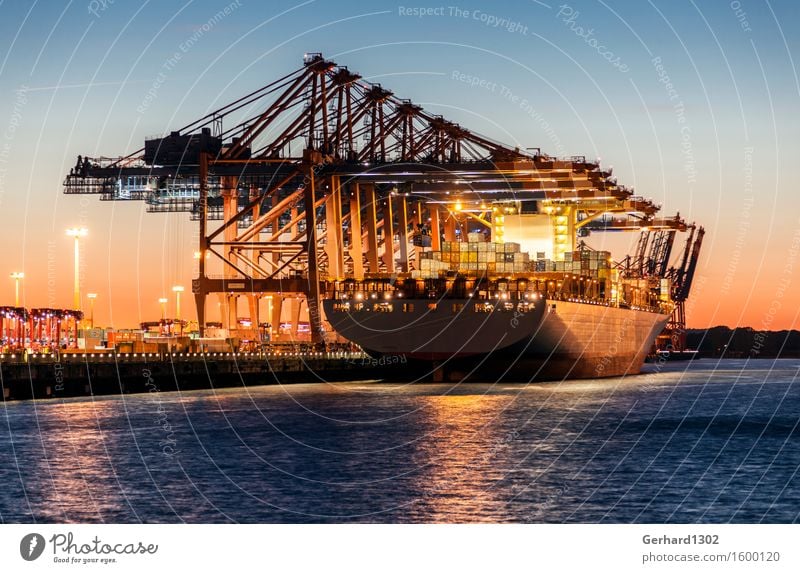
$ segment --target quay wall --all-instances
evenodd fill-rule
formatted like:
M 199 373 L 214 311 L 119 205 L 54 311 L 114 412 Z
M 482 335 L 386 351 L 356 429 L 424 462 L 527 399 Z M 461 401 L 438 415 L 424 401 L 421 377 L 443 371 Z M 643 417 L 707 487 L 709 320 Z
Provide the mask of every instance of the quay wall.
M 40 399 L 137 393 L 151 391 L 154 386 L 160 391 L 169 391 L 312 382 L 374 379 L 385 375 L 386 371 L 363 354 L 339 352 L 329 353 L 316 352 L 298 353 L 276 354 L 250 353 L 103 354 L 19 355 L 0 355 L 0 384 L 4 400 Z

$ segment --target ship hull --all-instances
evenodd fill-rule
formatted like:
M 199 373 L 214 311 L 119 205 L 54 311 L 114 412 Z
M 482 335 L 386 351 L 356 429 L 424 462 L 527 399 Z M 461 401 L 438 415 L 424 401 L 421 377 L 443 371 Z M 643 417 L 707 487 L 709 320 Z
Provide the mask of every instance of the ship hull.
M 566 301 L 549 301 L 542 323 L 535 336 L 523 347 L 508 349 L 520 359 L 508 369 L 513 376 L 528 375 L 533 379 L 595 378 L 638 374 L 657 336 L 663 329 L 668 319 L 667 315 L 646 311 Z
M 333 301 L 324 301 L 326 317 L 338 334 L 357 344 L 372 356 L 396 355 L 413 361 L 439 361 L 478 357 L 519 345 L 529 339 L 541 323 L 545 309 L 544 301 L 531 306 L 528 311 L 504 310 L 483 311 L 484 305 L 470 299 L 448 299 L 444 300 L 414 299 L 394 302 L 392 312 L 375 311 L 375 304 L 365 304 L 363 310 L 340 311 L 335 309 Z
M 521 381 L 608 377 L 639 373 L 656 337 L 662 330 L 669 317 L 659 313 L 578 302 L 555 300 L 540 300 L 524 314 L 515 310 L 497 310 L 487 313 L 475 312 L 473 302 L 468 299 L 442 301 L 435 312 L 428 309 L 428 300 L 405 301 L 414 306 L 415 312 L 336 311 L 332 300 L 324 304 L 327 318 L 337 333 L 360 346 L 374 358 L 399 357 L 419 377 L 419 370 L 427 370 L 433 379 L 514 380 Z

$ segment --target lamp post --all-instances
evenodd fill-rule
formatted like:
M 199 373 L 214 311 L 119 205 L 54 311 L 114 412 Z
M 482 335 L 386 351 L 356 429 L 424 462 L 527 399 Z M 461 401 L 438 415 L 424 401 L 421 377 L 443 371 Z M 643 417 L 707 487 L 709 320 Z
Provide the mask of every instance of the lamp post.
M 80 311 L 81 306 L 80 289 L 80 270 L 79 255 L 80 257 L 79 241 L 81 237 L 85 237 L 88 233 L 88 231 L 85 227 L 67 229 L 66 235 L 74 238 L 74 306 L 76 311 Z
M 24 272 L 12 272 L 10 276 L 15 280 L 15 306 L 18 307 L 20 306 L 20 280 L 24 278 Z
M 97 293 L 88 293 L 87 296 L 90 302 L 90 328 L 94 329 L 94 302 L 97 297 Z
M 180 305 L 180 297 L 182 292 L 184 292 L 184 287 L 179 285 L 175 285 L 172 289 L 176 296 L 176 320 L 178 321 L 180 329 L 182 334 L 181 312 Z

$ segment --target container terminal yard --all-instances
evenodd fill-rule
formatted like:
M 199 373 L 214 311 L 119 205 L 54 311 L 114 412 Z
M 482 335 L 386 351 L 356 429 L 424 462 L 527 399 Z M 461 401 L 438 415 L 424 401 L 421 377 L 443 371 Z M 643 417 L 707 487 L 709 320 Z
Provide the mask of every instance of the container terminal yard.
M 86 229 L 69 229 L 75 241 L 75 297 L 73 309 L 0 308 L 3 343 L 1 357 L 5 399 L 147 390 L 145 371 L 172 379 L 175 387 L 290 380 L 316 372 L 324 379 L 387 376 L 378 364 L 407 363 L 426 380 L 469 380 L 488 372 L 517 381 L 612 376 L 637 373 L 647 355 L 657 352 L 685 353 L 685 311 L 705 229 L 676 215 L 660 216 L 660 206 L 618 183 L 611 170 L 582 157 L 555 158 L 534 147 L 524 150 L 488 139 L 425 109 L 317 54 L 307 54 L 298 69 L 166 135 L 145 140 L 143 147 L 123 157 L 79 157 L 64 181 L 64 194 L 96 194 L 101 201 L 144 201 L 148 213 L 186 213 L 197 224 L 196 275 L 189 292 L 174 286 L 176 314 L 129 330 L 94 328 L 92 292 L 88 312 L 79 293 L 79 242 Z M 638 233 L 635 252 L 623 255 L 594 249 L 584 239 L 601 232 Z M 192 296 L 197 320 L 186 321 L 180 313 L 181 294 Z

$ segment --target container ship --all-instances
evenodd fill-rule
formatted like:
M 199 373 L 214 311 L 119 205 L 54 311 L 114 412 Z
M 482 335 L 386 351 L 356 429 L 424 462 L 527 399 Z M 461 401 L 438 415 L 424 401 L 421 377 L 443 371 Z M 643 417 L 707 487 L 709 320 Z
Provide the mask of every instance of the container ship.
M 592 250 L 581 241 L 576 251 L 558 251 L 556 244 L 542 243 L 542 227 L 552 227 L 551 222 L 564 222 L 545 213 L 521 214 L 517 207 L 493 207 L 494 231 L 498 240 L 512 227 L 520 242 L 493 240 L 490 231 L 464 233 L 464 241 L 441 241 L 438 249 L 431 248 L 426 235 L 416 235 L 419 269 L 393 276 L 376 275 L 363 281 L 347 280 L 333 284 L 323 304 L 327 321 L 339 335 L 360 346 L 373 358 L 387 364 L 406 362 L 429 369 L 436 379 L 469 377 L 538 380 L 608 377 L 639 373 L 645 359 L 655 351 L 659 337 L 670 347 L 680 333 L 667 328 L 682 311 L 681 296 L 693 274 L 703 234 L 692 229 L 680 267 L 667 267 L 676 228 L 685 226 L 679 217 L 658 223 L 648 221 L 660 229 L 642 228 L 637 254 L 616 262 L 609 251 Z M 605 228 L 615 226 L 612 218 L 602 221 Z M 526 253 L 524 246 L 537 250 Z M 547 257 L 555 252 L 557 259 Z

